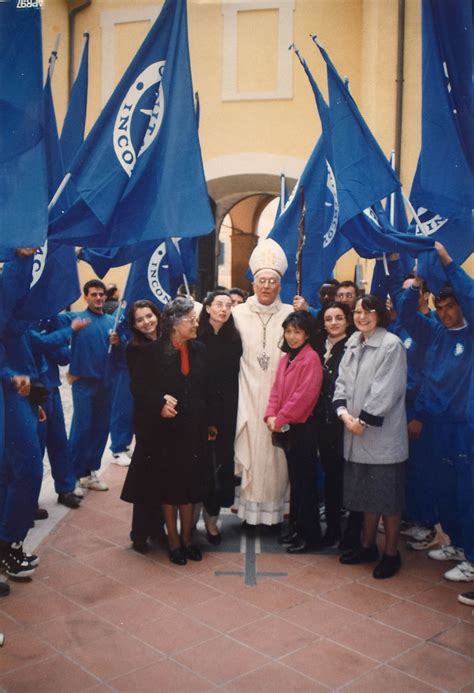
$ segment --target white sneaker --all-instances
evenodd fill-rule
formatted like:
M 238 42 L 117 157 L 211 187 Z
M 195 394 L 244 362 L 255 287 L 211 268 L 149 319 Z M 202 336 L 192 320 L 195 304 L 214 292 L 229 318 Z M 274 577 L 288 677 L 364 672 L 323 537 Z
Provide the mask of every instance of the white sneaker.
M 445 573 L 444 576 L 447 580 L 459 582 L 469 582 L 474 581 L 474 563 L 467 561 L 463 561 L 453 568 Z
M 409 534 L 404 535 L 411 540 L 417 541 L 421 541 L 427 537 L 433 530 L 428 528 L 416 525 L 411 529 Z
M 408 537 L 412 537 L 415 532 L 419 529 L 419 526 L 415 524 L 401 521 L 400 528 L 399 532 L 401 536 Z
M 122 452 L 118 453 L 113 453 L 112 456 L 111 462 L 118 465 L 119 466 L 126 467 L 130 465 L 131 461 L 130 457 L 125 453 L 127 452 Z
M 88 476 L 80 479 L 80 483 L 81 487 L 97 491 L 107 491 L 108 487 L 103 481 L 99 479 L 95 471 L 94 471 Z
M 458 601 L 463 604 L 474 607 L 474 592 L 470 591 L 471 592 L 465 592 L 458 595 Z
M 428 554 L 429 557 L 435 560 L 442 561 L 464 561 L 465 559 L 464 551 L 462 549 L 455 547 L 451 545 L 443 545 L 440 549 L 429 551 Z
M 425 550 L 434 546 L 438 543 L 437 534 L 435 529 L 431 530 L 426 528 L 419 527 L 417 533 L 412 535 L 412 538 L 408 539 L 406 543 L 407 548 L 415 550 Z
M 80 483 L 79 479 L 76 483 L 76 485 L 73 492 L 74 495 L 79 498 L 83 498 L 84 496 L 84 494 L 80 484 Z

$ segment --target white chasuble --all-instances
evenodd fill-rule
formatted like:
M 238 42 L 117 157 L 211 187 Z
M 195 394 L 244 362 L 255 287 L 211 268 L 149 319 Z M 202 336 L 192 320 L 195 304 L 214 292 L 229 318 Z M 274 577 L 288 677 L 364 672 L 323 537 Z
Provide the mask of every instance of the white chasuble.
M 270 306 L 260 305 L 254 295 L 245 303 L 233 308 L 233 318 L 242 338 L 243 352 L 240 363 L 238 412 L 235 445 L 235 474 L 241 478 L 240 499 L 238 514 L 240 518 L 253 525 L 260 524 L 270 525 L 280 523 L 283 519 L 285 500 L 288 490 L 288 477 L 286 457 L 283 450 L 272 445 L 271 436 L 263 419 L 279 361 L 283 354 L 278 345 L 283 335 L 282 322 L 293 310 L 292 306 L 281 302 L 279 298 Z

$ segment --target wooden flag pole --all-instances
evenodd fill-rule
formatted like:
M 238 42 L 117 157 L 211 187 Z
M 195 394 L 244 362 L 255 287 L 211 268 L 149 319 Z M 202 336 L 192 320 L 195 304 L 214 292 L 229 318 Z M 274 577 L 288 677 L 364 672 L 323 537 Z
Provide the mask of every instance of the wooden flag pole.
M 298 230 L 298 239 L 296 253 L 296 294 L 300 296 L 302 295 L 302 272 L 303 250 L 305 239 L 305 213 L 306 211 L 305 206 L 304 187 L 301 185 L 300 192 L 300 220 Z

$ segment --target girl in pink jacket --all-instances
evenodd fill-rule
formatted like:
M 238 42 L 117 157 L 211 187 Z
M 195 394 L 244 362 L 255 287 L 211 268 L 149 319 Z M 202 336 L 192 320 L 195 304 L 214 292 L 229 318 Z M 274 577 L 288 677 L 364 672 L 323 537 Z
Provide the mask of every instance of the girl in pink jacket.
M 290 518 L 288 531 L 279 538 L 278 542 L 288 546 L 287 553 L 303 553 L 317 547 L 321 540 L 317 487 L 317 453 L 313 410 L 318 399 L 322 382 L 322 368 L 320 359 L 314 348 L 315 321 L 307 311 L 296 311 L 288 316 L 282 324 L 284 332 L 281 348 L 286 354 L 280 361 L 265 413 L 264 419 L 276 442 L 285 447 L 291 489 L 290 496 Z M 281 440 L 284 431 L 286 441 Z M 278 442 L 275 434 L 280 434 Z

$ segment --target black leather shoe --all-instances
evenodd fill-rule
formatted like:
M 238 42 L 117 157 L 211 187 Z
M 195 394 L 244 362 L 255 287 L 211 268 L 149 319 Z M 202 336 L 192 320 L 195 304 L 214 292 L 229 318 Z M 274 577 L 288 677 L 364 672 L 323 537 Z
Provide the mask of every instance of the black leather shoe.
M 344 553 L 340 558 L 340 563 L 348 565 L 352 565 L 364 563 L 376 562 L 379 558 L 378 546 L 374 545 L 368 548 L 363 547 Z
M 38 507 L 35 512 L 34 516 L 34 520 L 43 520 L 48 519 L 49 515 L 47 509 Z
M 62 494 L 58 494 L 58 503 L 62 504 L 67 507 L 72 509 L 76 509 L 80 507 L 80 499 L 72 492 L 67 492 Z
M 179 547 L 173 550 L 169 550 L 169 557 L 171 562 L 177 565 L 186 565 L 187 561 L 186 557 L 182 549 Z
M 301 554 L 306 553 L 312 549 L 316 545 L 308 543 L 305 539 L 298 538 L 294 543 L 287 547 L 286 552 L 290 554 Z
M 191 544 L 187 546 L 184 546 L 182 550 L 187 559 L 194 561 L 202 561 L 202 555 L 201 551 L 196 545 Z
M 2 581 L 1 583 L 0 581 L 0 597 L 8 596 L 8 595 L 10 592 L 10 587 L 8 584 L 8 583 Z
M 147 543 L 146 539 L 135 539 L 132 544 L 132 549 L 137 552 L 144 555 L 148 553 L 149 551 L 149 547 Z
M 211 534 L 207 528 L 206 526 L 206 530 L 207 538 L 210 544 L 216 546 L 220 544 L 222 540 L 222 539 L 221 535 L 219 531 L 217 531 L 217 534 Z
M 299 539 L 298 533 L 294 530 L 290 530 L 283 534 L 277 539 L 277 543 L 281 545 L 290 545 L 296 543 Z
M 400 570 L 401 566 L 401 559 L 400 554 L 398 551 L 395 556 L 391 556 L 384 553 L 380 562 L 374 569 L 373 573 L 373 577 L 377 579 L 384 579 L 389 578 L 393 576 Z
M 361 543 L 360 532 L 354 532 L 346 531 L 343 536 L 339 544 L 338 548 L 343 551 L 357 550 L 361 548 Z

